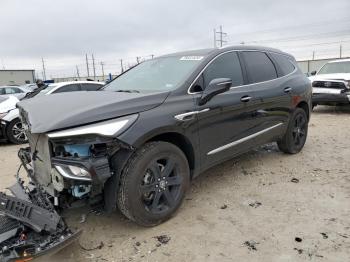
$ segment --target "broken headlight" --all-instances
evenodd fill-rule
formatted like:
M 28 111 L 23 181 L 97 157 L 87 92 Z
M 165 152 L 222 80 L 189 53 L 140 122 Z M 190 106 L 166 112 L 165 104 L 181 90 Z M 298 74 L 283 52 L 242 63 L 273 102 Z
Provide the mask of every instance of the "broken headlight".
M 70 165 L 55 165 L 55 169 L 57 170 L 59 174 L 68 179 L 79 180 L 91 181 L 91 174 L 85 169 L 81 167 Z

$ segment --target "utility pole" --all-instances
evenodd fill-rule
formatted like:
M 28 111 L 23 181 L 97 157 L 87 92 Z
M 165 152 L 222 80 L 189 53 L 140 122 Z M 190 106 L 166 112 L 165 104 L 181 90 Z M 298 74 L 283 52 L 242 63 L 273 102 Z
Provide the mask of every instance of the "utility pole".
M 94 80 L 96 80 L 96 74 L 95 61 L 93 53 L 92 56 L 93 68 Z
M 45 82 L 46 78 L 46 72 L 44 60 L 42 57 L 42 61 L 43 73 L 43 79 Z
M 138 65 L 140 62 L 140 57 L 136 57 L 137 63 Z
M 213 29 L 214 35 L 214 48 L 216 48 L 217 47 L 216 42 L 217 42 L 216 37 L 216 29 L 215 28 Z
M 339 57 L 342 58 L 342 44 L 340 44 L 339 54 L 340 52 Z
M 104 74 L 105 76 L 104 71 L 104 64 L 105 63 L 101 62 L 102 74 L 103 79 L 101 80 L 104 80 Z
M 124 71 L 123 63 L 123 59 L 120 59 L 121 73 L 125 72 Z
M 80 79 L 80 77 L 78 65 L 76 65 L 76 70 L 79 81 Z
M 152 53 L 151 58 L 152 59 L 154 59 L 154 55 Z
M 219 42 L 219 47 L 222 47 L 224 43 L 228 43 L 226 42 L 228 41 L 224 40 L 224 37 L 227 37 L 227 33 L 223 32 L 222 25 L 220 25 L 218 33 L 214 27 L 214 47 L 216 47 L 216 43 Z M 219 35 L 219 39 L 217 39 L 217 35 Z
M 316 59 L 315 58 L 315 51 L 313 51 L 312 56 L 312 60 Z
M 89 73 L 89 65 L 88 60 L 88 56 L 86 53 L 86 59 L 87 73 L 88 78 L 90 76 Z

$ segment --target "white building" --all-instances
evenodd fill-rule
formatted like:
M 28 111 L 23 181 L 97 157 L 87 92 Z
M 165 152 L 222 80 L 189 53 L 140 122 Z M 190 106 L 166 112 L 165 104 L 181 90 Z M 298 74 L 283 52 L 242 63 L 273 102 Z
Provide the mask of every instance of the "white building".
M 0 86 L 7 85 L 20 85 L 32 83 L 35 81 L 35 70 L 29 69 L 31 70 L 0 70 Z

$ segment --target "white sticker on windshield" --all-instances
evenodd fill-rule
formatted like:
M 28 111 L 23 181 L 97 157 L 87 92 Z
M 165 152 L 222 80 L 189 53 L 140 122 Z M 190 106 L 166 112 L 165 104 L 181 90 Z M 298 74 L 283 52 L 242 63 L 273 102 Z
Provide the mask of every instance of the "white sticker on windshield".
M 203 59 L 205 57 L 201 56 L 184 56 L 180 58 L 180 60 L 187 61 L 199 61 Z

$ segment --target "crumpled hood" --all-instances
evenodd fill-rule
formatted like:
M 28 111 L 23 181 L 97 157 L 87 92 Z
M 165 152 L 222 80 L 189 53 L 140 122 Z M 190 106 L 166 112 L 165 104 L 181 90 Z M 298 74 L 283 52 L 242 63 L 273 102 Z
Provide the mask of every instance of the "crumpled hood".
M 25 112 L 26 123 L 28 122 L 31 133 L 44 133 L 55 130 L 78 126 L 104 120 L 111 119 L 152 109 L 163 103 L 169 92 L 147 94 L 114 92 L 108 91 L 83 91 L 79 92 L 75 92 L 56 94 L 45 96 L 40 96 L 30 99 L 22 101 L 16 105 L 20 110 Z
M 335 73 L 333 74 L 323 74 L 311 76 L 309 78 L 311 82 L 319 80 L 341 80 L 350 81 L 350 73 Z

